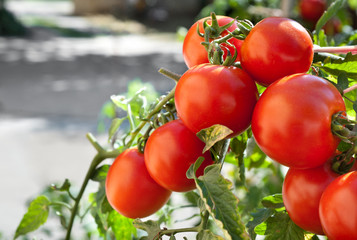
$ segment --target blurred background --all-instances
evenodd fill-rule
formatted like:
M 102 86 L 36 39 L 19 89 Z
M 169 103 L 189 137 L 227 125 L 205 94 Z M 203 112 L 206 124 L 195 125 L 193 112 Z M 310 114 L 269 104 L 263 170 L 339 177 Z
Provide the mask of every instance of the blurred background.
M 298 2 L 290 0 L 281 1 L 273 0 L 64 0 L 0 0 L 0 182 L 0 239 L 12 239 L 15 230 L 27 208 L 26 203 L 52 183 L 60 183 L 66 178 L 70 179 L 74 188 L 79 187 L 94 155 L 95 151 L 86 139 L 85 134 L 92 131 L 105 146 L 108 123 L 103 120 L 108 111 L 107 106 L 110 96 L 126 92 L 129 84 L 133 82 L 140 85 L 151 84 L 159 94 L 164 94 L 174 86 L 174 82 L 160 75 L 157 71 L 161 66 L 180 74 L 187 70 L 181 54 L 182 42 L 188 28 L 198 19 L 209 15 L 211 11 L 221 14 L 242 18 L 250 18 L 254 23 L 267 16 L 288 16 L 299 20 L 312 30 L 314 23 L 300 17 L 298 9 Z M 335 23 L 330 26 L 328 34 L 333 35 L 354 31 L 356 23 L 356 1 L 349 1 L 348 9 L 336 17 Z

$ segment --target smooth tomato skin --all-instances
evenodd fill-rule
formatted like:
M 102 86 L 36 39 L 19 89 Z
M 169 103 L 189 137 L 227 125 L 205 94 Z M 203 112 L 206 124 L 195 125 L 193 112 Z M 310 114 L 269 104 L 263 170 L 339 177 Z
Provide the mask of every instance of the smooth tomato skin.
M 184 192 L 192 190 L 196 188 L 194 180 L 186 178 L 186 173 L 190 166 L 202 155 L 205 159 L 200 167 L 197 171 L 197 176 L 202 175 L 205 167 L 214 163 L 208 150 L 203 155 L 202 152 L 205 144 L 183 124 L 181 120 L 177 119 L 167 123 L 154 130 L 152 134 L 149 137 L 144 151 L 146 167 L 154 180 L 163 187 L 169 190 L 177 192 Z
M 197 65 L 205 63 L 209 63 L 208 54 L 205 48 L 200 42 L 204 42 L 204 38 L 199 36 L 197 32 L 197 25 L 199 25 L 199 29 L 200 33 L 204 33 L 203 23 L 206 19 L 210 19 L 210 17 L 206 17 L 208 18 L 203 18 L 199 20 L 192 25 L 188 31 L 183 43 L 183 50 L 182 50 L 185 63 L 190 68 Z M 235 38 L 231 38 L 228 42 L 232 44 L 236 47 L 238 54 L 237 61 L 239 60 L 240 50 L 243 41 Z M 225 16 L 217 16 L 219 26 L 223 26 L 229 23 L 235 19 Z M 226 57 L 227 51 L 226 49 L 227 47 L 233 56 L 235 51 L 233 47 L 223 44 L 223 49 Z M 235 23 L 227 29 L 231 32 L 237 28 L 237 24 Z M 227 32 L 223 32 L 222 36 L 227 35 Z M 211 25 L 211 20 L 208 20 L 207 23 Z
M 171 191 L 164 188 L 155 182 L 149 174 L 145 165 L 144 154 L 138 152 L 137 148 L 130 148 L 121 153 L 115 160 L 109 169 L 106 180 L 105 188 L 107 198 L 110 204 L 116 211 L 125 216 L 132 219 L 139 218 L 143 218 L 149 216 L 159 210 L 167 202 L 171 195 Z
M 279 79 L 286 76 L 297 73 L 306 73 L 309 69 L 312 63 L 313 57 L 313 43 L 311 38 L 306 29 L 296 21 L 287 18 L 273 17 L 268 17 L 257 23 L 250 32 L 244 41 L 241 47 L 241 64 L 243 69 L 252 76 L 255 81 L 264 86 L 267 86 Z
M 261 96 L 254 110 L 252 120 L 252 131 L 255 139 L 261 150 L 274 160 L 285 166 L 303 169 L 316 167 L 323 164 L 335 154 L 335 151 L 340 141 L 331 131 L 331 121 L 332 115 L 340 111 L 345 111 L 345 105 L 340 93 L 333 85 L 326 80 L 319 77 L 307 74 L 295 74 L 281 79 L 268 87 Z
M 229 137 L 235 136 L 239 134 L 249 127 L 251 122 L 251 117 L 258 98 L 258 92 L 255 83 L 247 73 L 240 69 L 235 67 L 229 67 L 207 64 L 203 64 L 191 68 L 183 74 L 177 85 L 175 93 L 175 102 L 178 115 L 189 129 L 195 133 L 216 124 L 220 124 L 230 128 L 233 132 Z
M 331 240 L 353 240 L 357 239 L 357 171 L 352 171 L 337 178 L 325 189 L 320 200 L 319 210 L 322 226 L 327 237 Z
M 316 23 L 318 20 L 322 15 L 326 9 L 326 5 L 327 5 L 325 0 L 301 0 L 299 3 L 299 10 L 301 17 L 305 20 L 310 21 L 314 23 Z
M 290 168 L 287 173 L 284 180 L 282 191 L 284 204 L 290 217 L 296 225 L 307 231 L 320 235 L 324 235 L 319 215 L 319 205 L 321 196 L 327 186 L 335 179 L 339 176 L 339 175 L 331 170 L 330 162 L 329 161 L 325 164 L 316 168 L 304 169 L 300 169 Z

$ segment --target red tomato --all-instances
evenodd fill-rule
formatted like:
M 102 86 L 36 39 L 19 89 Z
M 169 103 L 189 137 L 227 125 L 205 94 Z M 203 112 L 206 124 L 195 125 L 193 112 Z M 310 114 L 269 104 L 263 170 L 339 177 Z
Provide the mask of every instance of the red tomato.
M 258 98 L 257 88 L 253 80 L 241 69 L 234 67 L 228 67 L 217 65 L 203 64 L 194 67 L 185 72 L 177 84 L 175 95 L 175 102 L 177 111 L 179 116 L 187 127 L 192 131 L 196 133 L 203 129 L 219 123 L 229 128 L 234 132 L 229 137 L 235 136 L 239 134 L 249 127 L 253 110 Z
M 156 129 L 149 137 L 144 152 L 146 165 L 151 176 L 162 186 L 172 191 L 179 192 L 184 192 L 192 190 L 196 188 L 194 180 L 186 178 L 186 173 L 190 166 L 202 155 L 205 159 L 197 172 L 197 176 L 202 175 L 205 167 L 213 163 L 211 156 L 209 151 L 202 154 L 204 143 L 183 124 L 181 120 L 174 120 L 163 125 Z
M 357 239 L 357 171 L 353 171 L 341 176 L 336 179 L 327 187 L 322 195 L 320 202 L 319 210 L 322 226 L 327 237 L 331 240 L 353 240 Z
M 269 17 L 264 19 L 255 25 L 244 41 L 241 48 L 241 66 L 260 84 L 266 86 L 279 79 L 286 76 L 297 73 L 304 73 L 308 71 L 313 59 L 313 43 L 309 34 L 302 25 L 295 21 L 287 18 Z
M 326 0 L 301 0 L 299 3 L 299 11 L 301 15 L 301 17 L 305 20 L 310 21 L 314 23 L 316 23 L 318 20 L 323 14 L 326 9 Z
M 105 186 L 107 199 L 113 208 L 121 214 L 129 218 L 144 218 L 158 211 L 168 200 L 171 194 L 171 192 L 157 184 L 150 176 L 145 165 L 144 156 L 143 154 L 138 152 L 137 148 L 132 148 L 124 151 L 115 159 L 108 172 Z
M 204 46 L 200 43 L 204 41 L 204 38 L 199 36 L 197 32 L 197 24 L 199 24 L 199 29 L 200 33 L 204 33 L 203 23 L 206 19 L 210 19 L 210 17 L 201 19 L 194 23 L 188 31 L 183 43 L 183 55 L 186 65 L 190 68 L 197 65 L 204 63 L 209 63 L 208 54 Z M 225 16 L 217 16 L 218 23 L 220 26 L 224 26 L 235 19 Z M 243 41 L 235 38 L 231 38 L 228 42 L 234 45 L 237 50 L 238 55 L 237 60 L 239 60 L 239 52 Z M 224 43 L 222 49 L 224 52 L 226 57 L 227 52 L 227 48 L 233 56 L 235 51 L 234 47 L 229 46 Z M 231 32 L 237 28 L 237 24 L 235 23 L 227 29 Z M 223 36 L 228 35 L 226 31 L 221 35 Z M 211 24 L 211 20 L 208 20 L 207 23 Z
M 290 168 L 285 177 L 282 191 L 284 204 L 289 215 L 293 222 L 304 230 L 312 232 L 316 234 L 322 235 L 324 234 L 319 217 L 319 204 L 321 196 L 326 187 L 339 175 L 331 170 L 330 162 L 318 167 L 309 169 L 298 169 Z
M 321 165 L 333 156 L 340 141 L 331 131 L 331 119 L 333 114 L 340 111 L 345 111 L 345 105 L 342 97 L 338 90 L 330 83 L 326 80 L 319 77 L 307 74 L 295 74 L 286 77 L 270 85 L 263 93 L 255 107 L 252 119 L 252 131 L 256 141 L 261 150 L 271 158 L 284 165 L 297 168 L 312 168 Z

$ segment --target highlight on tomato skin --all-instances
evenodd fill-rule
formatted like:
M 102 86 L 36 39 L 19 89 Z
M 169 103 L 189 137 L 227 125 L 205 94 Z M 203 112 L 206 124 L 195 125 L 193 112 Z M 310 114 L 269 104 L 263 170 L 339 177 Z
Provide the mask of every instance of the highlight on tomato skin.
M 123 152 L 115 159 L 108 172 L 105 185 L 107 199 L 111 206 L 118 212 L 124 216 L 132 219 L 148 217 L 159 210 L 160 208 L 164 206 L 171 196 L 171 191 L 164 188 L 154 181 L 148 172 L 145 163 L 143 154 L 138 151 L 139 150 L 135 147 L 126 150 Z
M 190 191 L 196 188 L 195 180 L 187 178 L 186 173 L 190 166 L 200 157 L 204 157 L 204 161 L 197 171 L 197 176 L 202 176 L 205 167 L 214 163 L 209 151 L 202 154 L 205 144 L 192 132 L 186 127 L 180 119 L 176 119 L 165 124 L 155 129 L 149 137 L 146 144 L 144 152 L 146 165 L 149 173 L 155 181 L 163 187 L 171 191 L 180 192 L 185 192 Z
M 352 240 L 356 239 L 357 233 L 357 204 L 356 206 L 357 198 L 357 171 L 353 171 L 340 176 L 331 183 L 329 185 L 324 191 L 320 200 L 319 210 L 322 226 L 327 237 L 331 240 Z
M 297 73 L 306 73 L 311 66 L 313 59 L 313 42 L 307 30 L 299 23 L 289 18 L 275 17 L 269 17 L 262 20 L 255 25 L 245 39 L 241 47 L 241 64 L 243 69 L 258 83 L 263 86 L 268 86 L 283 77 Z
M 308 74 L 295 74 L 281 79 L 275 82 L 266 89 L 259 99 L 254 110 L 252 120 L 252 129 L 253 135 L 259 147 L 267 156 L 285 166 L 303 169 L 316 167 L 322 165 L 334 155 L 340 139 L 332 133 L 331 128 L 332 117 L 335 113 L 343 111 L 346 109 L 344 101 L 340 93 L 333 84 L 322 78 Z
M 200 33 L 204 33 L 203 22 L 211 17 L 207 17 L 199 20 L 192 25 L 188 31 L 184 39 L 182 51 L 185 63 L 188 68 L 205 63 L 209 63 L 207 50 L 205 48 L 201 43 L 204 42 L 204 38 L 198 35 L 197 30 L 197 25 L 199 25 L 199 29 Z M 240 60 L 240 49 L 243 41 L 235 38 L 232 38 L 227 41 L 235 47 L 230 46 L 226 44 L 222 44 L 222 49 L 224 52 L 224 59 L 227 54 L 227 48 L 233 56 L 236 50 L 238 54 L 236 62 Z M 223 26 L 229 23 L 235 19 L 227 16 L 222 16 L 218 15 L 217 18 L 219 26 Z M 234 24 L 227 29 L 227 30 L 231 32 L 238 28 L 237 24 L 235 22 Z M 224 31 L 222 35 L 223 36 L 227 35 L 227 31 Z M 211 20 L 208 20 L 207 23 L 211 25 Z

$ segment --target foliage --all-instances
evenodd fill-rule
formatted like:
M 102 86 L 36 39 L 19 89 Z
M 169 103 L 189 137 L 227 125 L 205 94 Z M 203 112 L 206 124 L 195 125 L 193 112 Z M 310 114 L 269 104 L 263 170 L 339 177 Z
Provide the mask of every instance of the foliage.
M 170 239 L 176 239 L 176 234 L 181 233 L 196 232 L 196 239 L 255 239 L 259 236 L 265 236 L 265 239 L 318 239 L 316 235 L 305 231 L 292 222 L 284 206 L 281 191 L 285 169 L 265 155 L 256 143 L 250 128 L 234 138 L 226 139 L 232 131 L 221 125 L 215 125 L 196 134 L 206 143 L 205 151 L 210 151 L 215 158 L 215 164 L 206 167 L 202 176 L 195 174 L 204 159 L 200 158 L 187 170 L 187 177 L 194 180 L 197 190 L 177 195 L 185 200 L 178 206 L 171 201 L 155 215 L 145 219 L 129 219 L 116 212 L 110 205 L 105 194 L 105 180 L 112 161 L 105 160 L 115 158 L 126 149 L 135 146 L 143 150 L 147 139 L 156 128 L 177 117 L 174 99 L 175 88 L 163 96 L 159 96 L 152 86 L 139 80 L 135 80 L 130 83 L 126 94 L 112 96 L 102 109 L 99 121 L 101 130 L 108 130 L 109 147 L 105 148 L 90 133 L 86 136 L 97 152 L 93 159 L 79 191 L 75 191 L 69 180 L 65 180 L 61 186 L 51 186 L 51 194 L 45 193 L 31 202 L 15 233 L 15 238 L 28 234 L 45 224 L 50 213 L 54 212 L 58 215 L 62 227 L 66 232 L 65 240 L 70 238 L 75 219 L 90 218 L 95 225 L 95 231 L 88 230 L 86 235 L 104 239 L 161 239 L 165 236 Z M 355 55 L 334 55 L 316 54 L 310 73 L 324 77 L 334 83 L 346 99 L 347 114 L 356 116 L 356 95 L 345 91 L 357 82 L 355 72 L 357 61 Z M 177 229 L 173 212 L 181 211 L 188 206 L 196 211 L 188 211 L 183 222 L 189 226 Z M 330 44 L 322 30 L 314 33 L 314 40 L 325 45 Z M 181 76 L 161 68 L 159 72 L 177 82 Z M 355 135 L 346 138 L 339 148 L 350 147 L 354 144 L 351 140 Z M 97 184 L 97 191 L 90 193 L 85 191 L 89 183 Z M 347 37 L 343 44 L 357 39 L 357 32 Z M 322 18 L 328 18 L 336 10 L 333 6 Z M 341 125 L 350 125 L 346 119 Z M 265 88 L 260 87 L 258 91 L 263 92 Z M 220 2 L 222 9 L 224 9 L 224 3 Z M 236 1 L 228 1 L 230 5 Z M 110 123 L 106 125 L 108 119 Z

